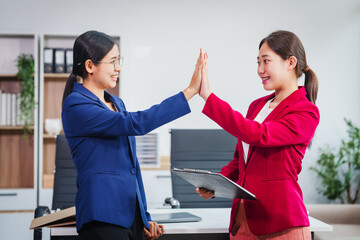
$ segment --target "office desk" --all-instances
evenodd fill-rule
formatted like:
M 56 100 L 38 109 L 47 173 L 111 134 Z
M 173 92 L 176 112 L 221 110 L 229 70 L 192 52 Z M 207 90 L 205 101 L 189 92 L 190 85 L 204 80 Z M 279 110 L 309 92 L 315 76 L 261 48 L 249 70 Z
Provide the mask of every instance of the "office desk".
M 165 228 L 165 234 L 159 239 L 170 240 L 190 239 L 203 240 L 220 240 L 229 239 L 228 227 L 230 219 L 230 208 L 210 208 L 188 209 L 149 209 L 150 214 L 183 212 L 189 212 L 202 218 L 201 222 L 176 223 L 163 224 Z M 51 228 L 51 239 L 53 240 L 70 239 L 70 236 L 76 236 L 77 234 L 75 228 Z M 310 228 L 313 237 L 315 232 L 327 231 L 333 231 L 333 227 L 312 217 L 309 217 L 310 221 Z

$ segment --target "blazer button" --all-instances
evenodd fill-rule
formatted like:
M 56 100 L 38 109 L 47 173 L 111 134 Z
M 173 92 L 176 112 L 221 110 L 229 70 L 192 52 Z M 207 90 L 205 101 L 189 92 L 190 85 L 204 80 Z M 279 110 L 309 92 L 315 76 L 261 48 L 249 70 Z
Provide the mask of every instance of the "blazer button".
M 137 169 L 133 168 L 129 171 L 134 175 L 136 174 L 136 170 Z

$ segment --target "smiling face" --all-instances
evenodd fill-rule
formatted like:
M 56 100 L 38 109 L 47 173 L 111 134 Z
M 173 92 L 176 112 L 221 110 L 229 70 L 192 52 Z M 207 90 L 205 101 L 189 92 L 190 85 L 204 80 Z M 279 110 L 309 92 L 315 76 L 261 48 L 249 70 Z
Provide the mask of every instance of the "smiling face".
M 296 65 L 296 57 L 291 57 L 286 60 L 283 59 L 270 48 L 266 41 L 261 47 L 259 51 L 259 55 L 257 59 L 258 61 L 258 67 L 257 71 L 260 78 L 261 78 L 264 89 L 269 91 L 272 90 L 278 90 L 290 84 L 290 81 L 293 81 L 294 76 L 296 80 L 294 69 Z
M 114 88 L 119 77 L 119 73 L 121 70 L 121 68 L 118 63 L 114 65 L 114 62 L 117 62 L 120 56 L 117 44 L 114 44 L 113 48 L 103 57 L 100 62 L 93 66 L 92 78 L 97 88 L 102 89 Z

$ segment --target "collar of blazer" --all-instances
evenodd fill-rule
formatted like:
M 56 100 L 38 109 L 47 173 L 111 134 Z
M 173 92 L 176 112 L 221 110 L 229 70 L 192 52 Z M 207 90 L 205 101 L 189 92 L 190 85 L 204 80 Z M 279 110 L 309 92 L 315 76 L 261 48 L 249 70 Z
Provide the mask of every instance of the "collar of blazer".
M 274 120 L 284 109 L 298 102 L 306 96 L 306 91 L 304 87 L 300 85 L 300 87 L 281 102 L 274 109 L 267 117 L 263 122 L 264 123 L 268 121 Z M 269 95 L 261 98 L 257 100 L 255 100 L 255 104 L 253 108 L 248 110 L 250 111 L 249 112 L 247 116 L 248 119 L 254 120 L 257 115 L 261 110 L 268 100 L 269 100 L 275 97 L 275 93 L 273 93 Z M 249 149 L 249 153 L 247 157 L 247 160 L 245 164 L 245 168 L 246 168 L 250 161 L 252 153 L 254 149 L 254 145 L 250 145 Z
M 306 92 L 305 87 L 301 86 L 300 87 L 277 105 L 274 109 L 267 117 L 263 122 L 263 123 L 274 119 L 286 108 L 296 103 L 304 97 L 305 97 L 307 93 Z M 252 113 L 249 114 L 248 118 L 252 120 L 256 119 L 255 118 L 261 110 L 266 103 L 266 102 L 275 97 L 275 93 L 273 93 L 269 95 L 259 99 L 252 112 Z
M 102 105 L 103 107 L 107 108 L 107 106 L 93 93 L 82 85 L 82 84 L 75 82 L 73 87 L 73 91 L 75 91 L 90 99 L 95 101 Z M 106 91 L 104 91 L 105 96 L 104 96 L 106 100 L 108 100 L 114 103 L 118 109 L 122 109 L 121 103 L 120 105 L 113 96 Z

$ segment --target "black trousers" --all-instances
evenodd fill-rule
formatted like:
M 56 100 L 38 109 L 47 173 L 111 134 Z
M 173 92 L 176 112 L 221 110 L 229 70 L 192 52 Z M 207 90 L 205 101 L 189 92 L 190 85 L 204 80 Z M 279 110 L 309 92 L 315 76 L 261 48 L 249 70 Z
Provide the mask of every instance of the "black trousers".
M 144 227 L 138 202 L 138 199 L 136 202 L 136 207 L 135 216 L 133 224 L 130 228 L 126 228 L 108 223 L 101 222 L 95 221 L 90 222 L 83 225 L 79 232 L 79 239 L 82 240 L 144 240 Z

